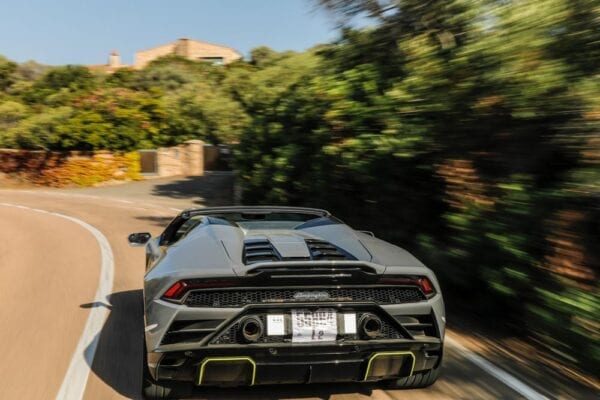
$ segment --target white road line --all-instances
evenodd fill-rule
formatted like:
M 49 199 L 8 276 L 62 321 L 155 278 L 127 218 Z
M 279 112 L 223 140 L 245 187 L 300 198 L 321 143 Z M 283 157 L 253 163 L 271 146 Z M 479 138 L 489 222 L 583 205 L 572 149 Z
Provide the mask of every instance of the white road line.
M 446 335 L 445 344 L 452 346 L 459 350 L 463 356 L 483 370 L 497 379 L 504 384 L 517 392 L 527 399 L 530 400 L 549 400 L 549 399 L 512 375 L 506 372 L 464 346 L 455 340 Z
M 58 196 L 63 197 L 69 197 L 99 200 L 105 200 L 127 204 L 137 204 L 142 206 L 142 207 L 118 205 L 114 204 L 109 206 L 112 207 L 142 211 L 146 212 L 152 210 L 157 211 L 166 216 L 172 216 L 173 214 L 166 209 L 171 210 L 181 213 L 182 209 L 160 206 L 160 205 L 149 203 L 137 203 L 133 201 L 112 197 L 103 197 L 92 195 L 69 193 L 63 193 L 51 191 L 33 190 L 10 190 L 13 192 L 24 193 L 36 195 Z
M 80 338 L 59 391 L 55 399 L 60 400 L 79 400 L 83 397 L 102 328 L 108 311 L 105 307 L 92 307 L 90 311 L 82 334 Z M 107 239 L 99 230 L 83 221 L 67 215 L 9 203 L 0 203 L 1 206 L 14 207 L 47 214 L 66 219 L 79 225 L 91 233 L 95 238 L 100 248 L 101 254 L 101 265 L 99 282 L 93 302 L 108 302 L 108 297 L 112 291 L 114 276 L 114 260 L 112 250 Z

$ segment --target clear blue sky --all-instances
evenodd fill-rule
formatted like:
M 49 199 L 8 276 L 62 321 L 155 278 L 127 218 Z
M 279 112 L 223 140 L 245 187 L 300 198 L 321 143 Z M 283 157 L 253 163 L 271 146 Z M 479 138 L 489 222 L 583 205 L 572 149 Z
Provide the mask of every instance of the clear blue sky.
M 134 52 L 170 42 L 183 36 L 233 47 L 245 55 L 253 48 L 264 44 L 277 50 L 304 50 L 316 44 L 331 41 L 338 36 L 333 19 L 322 11 L 316 10 L 312 0 L 8 0 L 0 5 L 0 54 L 19 62 L 32 59 L 45 64 L 105 64 L 110 50 L 119 50 L 124 63 L 131 63 Z

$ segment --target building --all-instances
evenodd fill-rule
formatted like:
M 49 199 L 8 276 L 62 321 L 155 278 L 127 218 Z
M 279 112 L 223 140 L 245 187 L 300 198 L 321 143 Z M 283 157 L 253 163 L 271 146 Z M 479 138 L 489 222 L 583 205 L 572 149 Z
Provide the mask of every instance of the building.
M 182 38 L 174 42 L 146 50 L 135 52 L 134 68 L 138 69 L 142 68 L 152 61 L 160 57 L 173 54 L 181 56 L 190 60 L 201 61 L 217 64 L 227 64 L 242 58 L 241 54 L 234 49 L 214 44 L 186 38 Z
M 116 51 L 111 52 L 109 56 L 108 64 L 102 65 L 91 65 L 87 67 L 93 70 L 100 70 L 108 73 L 112 73 L 121 68 L 127 67 L 137 69 L 143 68 L 152 61 L 158 58 L 169 55 L 177 55 L 190 60 L 206 62 L 214 64 L 227 64 L 242 58 L 241 54 L 232 48 L 187 38 L 181 38 L 174 42 L 148 49 L 136 52 L 133 65 L 126 65 L 121 63 L 119 53 Z
M 120 57 L 119 53 L 116 51 L 112 51 L 109 56 L 108 64 L 96 65 L 88 65 L 87 68 L 93 71 L 102 71 L 108 73 L 113 73 L 117 70 L 124 67 L 131 67 L 127 65 L 121 64 Z

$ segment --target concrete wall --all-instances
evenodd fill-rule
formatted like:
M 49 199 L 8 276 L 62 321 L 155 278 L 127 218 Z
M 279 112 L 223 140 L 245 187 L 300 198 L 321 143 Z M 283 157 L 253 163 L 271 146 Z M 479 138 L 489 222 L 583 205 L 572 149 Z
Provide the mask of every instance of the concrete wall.
M 0 172 L 8 174 L 17 173 L 25 173 L 27 174 L 41 171 L 59 166 L 69 159 L 82 159 L 80 158 L 90 159 L 94 156 L 95 152 L 81 152 L 77 151 L 65 152 L 54 152 L 31 150 L 0 149 Z M 98 152 L 96 153 L 105 155 L 105 152 Z
M 183 170 L 183 150 L 181 146 L 176 147 L 164 148 L 159 148 L 157 151 L 157 161 L 158 171 L 157 175 L 161 177 L 175 176 L 180 175 L 184 175 Z
M 22 175 L 30 180 L 41 175 L 48 175 L 50 171 L 56 171 L 69 165 L 70 172 L 75 164 L 78 168 L 87 169 L 96 168 L 98 174 L 102 171 L 102 164 L 106 165 L 106 170 L 114 170 L 109 178 L 120 179 L 124 168 L 130 169 L 130 162 L 139 169 L 139 157 L 135 159 L 127 158 L 122 155 L 116 155 L 107 151 L 85 152 L 72 151 L 68 152 L 56 152 L 0 149 L 0 174 Z M 207 170 L 216 170 L 219 165 L 220 152 L 218 147 L 206 144 L 200 140 L 190 140 L 178 146 L 165 148 L 159 148 L 156 152 L 156 165 L 158 170 L 156 174 L 147 174 L 146 177 L 193 176 L 203 176 Z
M 175 43 L 171 43 L 169 44 L 142 51 L 136 52 L 134 59 L 134 68 L 140 69 L 146 66 L 147 64 L 156 59 L 167 55 L 175 53 Z
M 157 176 L 161 177 L 176 176 L 182 175 L 187 176 L 203 176 L 207 170 L 214 170 L 218 165 L 220 153 L 218 147 L 206 144 L 200 140 L 190 140 L 178 146 L 166 148 L 159 148 L 157 151 L 157 161 L 158 169 Z
M 108 181 L 127 180 L 136 180 L 142 178 L 139 174 L 139 158 L 137 153 L 116 154 L 106 151 L 84 152 L 75 151 L 65 152 L 34 151 L 26 150 L 0 149 L 0 174 L 19 180 L 41 185 L 59 187 L 72 185 L 83 186 L 89 186 Z
M 238 52 L 231 48 L 215 45 L 212 44 L 188 39 L 185 48 L 185 57 L 194 60 L 200 60 L 205 57 L 222 57 L 225 65 L 241 58 L 241 56 Z

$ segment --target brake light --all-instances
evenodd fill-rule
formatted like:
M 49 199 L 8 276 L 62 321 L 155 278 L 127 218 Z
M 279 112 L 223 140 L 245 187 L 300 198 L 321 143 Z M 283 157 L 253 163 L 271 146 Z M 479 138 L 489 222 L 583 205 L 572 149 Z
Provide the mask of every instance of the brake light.
M 187 285 L 185 281 L 179 281 L 174 284 L 164 293 L 163 297 L 164 297 L 168 299 L 177 299 L 181 297 L 186 290 Z
M 180 301 L 188 291 L 196 289 L 207 289 L 238 286 L 235 281 L 221 280 L 200 281 L 190 280 L 182 280 L 176 282 L 163 293 L 163 299 L 174 301 Z
M 425 295 L 429 297 L 435 293 L 435 289 L 433 285 L 430 280 L 426 277 L 422 276 L 392 276 L 388 277 L 383 277 L 380 281 L 380 283 L 385 284 L 401 285 L 414 286 L 418 286 Z
M 432 284 L 427 277 L 421 277 L 419 278 L 418 279 L 419 285 L 423 292 L 427 295 L 434 293 L 435 291 Z

